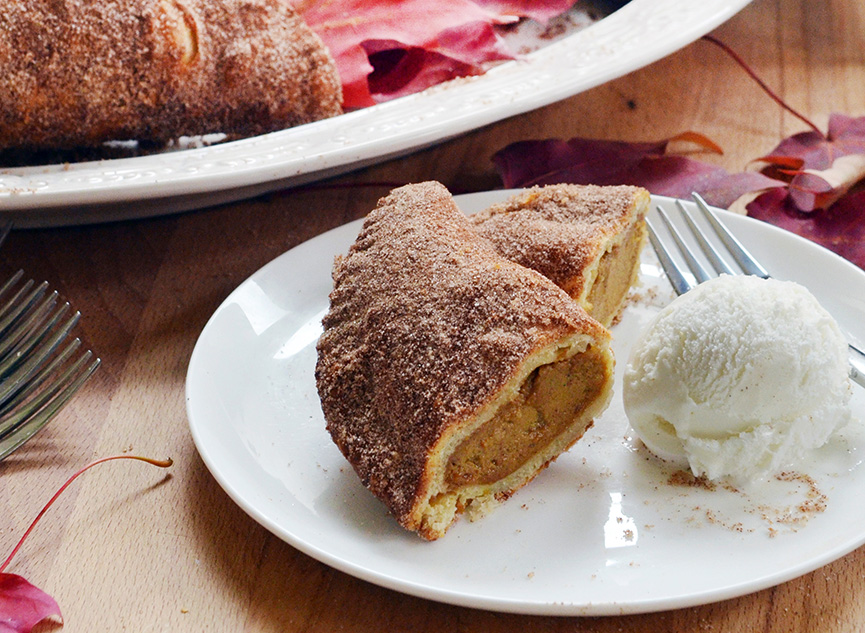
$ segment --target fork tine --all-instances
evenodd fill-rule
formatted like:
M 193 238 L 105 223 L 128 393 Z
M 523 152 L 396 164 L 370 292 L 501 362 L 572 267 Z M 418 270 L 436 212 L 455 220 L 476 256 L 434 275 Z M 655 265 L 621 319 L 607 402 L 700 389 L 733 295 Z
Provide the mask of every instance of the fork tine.
M 718 251 L 711 243 L 702 229 L 697 224 L 685 208 L 679 199 L 675 201 L 680 213 L 704 254 L 718 274 L 737 274 L 735 270 L 723 259 Z
M 32 306 L 29 314 L 25 313 L 20 314 L 18 321 L 10 325 L 9 331 L 4 333 L 0 342 L 0 376 L 4 376 L 8 368 L 15 364 L 15 359 L 14 355 L 20 348 L 34 328 L 42 324 L 56 303 L 58 294 L 56 291 L 41 299 L 39 303 Z
M 36 287 L 32 279 L 18 285 L 24 275 L 23 270 L 19 270 L 0 286 L 0 386 L 0 461 L 33 437 L 58 413 L 101 364 L 101 359 L 91 360 L 94 354 L 89 350 L 72 360 L 82 341 L 76 338 L 58 350 L 81 317 L 78 312 L 62 322 L 70 308 L 68 302 L 57 308 L 58 292 L 48 293 L 48 282 L 43 282 Z M 5 222 L 0 225 L 0 246 L 4 243 L 13 228 L 12 222 Z
M 92 353 L 88 350 L 53 383 L 50 388 L 31 401 L 20 411 L 15 413 L 18 423 L 15 432 L 11 433 L 4 439 L 0 440 L 0 460 L 2 460 L 30 439 L 48 423 L 91 376 L 101 363 L 101 359 L 97 358 L 84 368 L 85 363 L 92 357 Z
M 55 370 L 65 362 L 81 345 L 80 339 L 76 337 L 59 353 L 31 379 L 22 385 L 14 394 L 10 394 L 7 399 L 0 407 L 0 416 L 4 416 L 13 410 L 35 392 L 54 374 Z M 0 422 L 0 438 L 4 435 L 12 425 L 11 421 Z
M 92 351 L 88 350 L 67 367 L 57 376 L 50 376 L 52 381 L 43 390 L 38 393 L 22 407 L 16 410 L 3 422 L 8 428 L 4 434 L 9 434 L 11 429 L 21 425 L 29 419 L 33 414 L 41 409 L 70 382 L 92 355 Z
M 20 315 L 30 308 L 30 306 L 42 296 L 47 289 L 48 283 L 44 282 L 31 291 L 31 289 L 34 283 L 32 279 L 26 282 L 0 309 L 0 332 L 5 332 L 9 327 Z
M 769 274 L 753 257 L 744 247 L 741 243 L 722 223 L 700 195 L 696 193 L 692 193 L 693 198 L 705 217 L 738 264 L 746 274 L 753 275 L 764 278 L 770 278 Z
M 15 274 L 6 281 L 0 289 L 0 296 L 4 295 L 6 292 L 20 280 L 24 273 L 20 268 Z M 32 285 L 32 279 L 31 282 Z
M 848 344 L 849 352 L 850 369 L 849 374 L 851 379 L 862 387 L 865 387 L 865 353 L 857 347 L 852 344 Z
M 678 230 L 662 207 L 658 207 L 659 214 L 674 240 L 688 267 L 695 278 L 698 284 L 702 283 L 710 279 L 711 275 L 707 272 L 705 268 L 695 257 L 692 250 L 686 243 Z
M 690 290 L 693 286 L 683 275 L 680 268 L 677 266 L 670 253 L 659 238 L 657 233 L 651 221 L 647 218 L 645 221 L 647 227 L 649 240 L 659 260 L 660 264 L 677 295 L 681 295 Z
M 80 313 L 74 313 L 57 331 L 51 332 L 51 328 L 61 319 L 68 310 L 69 306 L 67 302 L 59 309 L 48 323 L 44 325 L 35 333 L 34 337 L 23 342 L 21 349 L 15 352 L 26 360 L 10 374 L 3 376 L 2 385 L 0 385 L 0 404 L 32 377 L 50 355 L 65 338 L 80 319 Z
M 2 245 L 5 241 L 12 229 L 13 225 L 11 221 L 6 221 L 0 228 L 0 245 Z
M 80 313 L 69 315 L 70 307 L 68 302 L 58 306 L 58 292 L 49 292 L 48 282 L 36 285 L 32 279 L 23 280 L 23 271 L 19 270 L 0 287 L 0 461 L 5 458 L 43 429 L 89 378 L 102 362 L 89 351 L 78 353 L 81 343 L 78 338 L 68 342 L 69 334 L 80 319 Z M 10 226 L 0 225 L 0 245 L 8 234 Z

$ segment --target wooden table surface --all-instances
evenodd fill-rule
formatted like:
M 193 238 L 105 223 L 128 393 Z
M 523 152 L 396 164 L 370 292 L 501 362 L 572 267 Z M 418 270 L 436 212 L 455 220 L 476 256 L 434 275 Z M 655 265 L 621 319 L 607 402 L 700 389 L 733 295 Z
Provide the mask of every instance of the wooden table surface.
M 210 474 L 195 449 L 187 423 L 184 387 L 186 368 L 197 337 L 211 314 L 238 284 L 277 255 L 329 229 L 363 216 L 389 188 L 381 184 L 437 179 L 458 193 L 500 187 L 489 156 L 511 142 L 532 138 L 584 136 L 620 140 L 658 140 L 686 130 L 701 131 L 725 147 L 724 156 L 706 158 L 736 172 L 772 148 L 783 137 L 806 128 L 783 112 L 717 47 L 699 41 L 648 67 L 565 101 L 484 128 L 416 154 L 346 175 L 321 186 L 279 192 L 253 200 L 174 216 L 102 225 L 14 232 L 0 253 L 0 273 L 4 277 L 20 267 L 36 279 L 46 279 L 85 315 L 78 331 L 103 360 L 102 368 L 84 390 L 41 435 L 0 465 L 0 550 L 8 551 L 48 498 L 73 471 L 97 457 L 125 453 L 174 458 L 174 466 L 166 472 L 129 460 L 105 464 L 81 477 L 50 510 L 7 571 L 22 575 L 57 598 L 65 617 L 64 631 L 254 631 L 259 632 L 330 631 L 735 631 L 768 632 L 865 630 L 865 547 L 825 567 L 774 588 L 727 601 L 674 611 L 616 617 L 535 617 L 501 614 L 440 604 L 384 589 L 331 569 L 272 536 L 231 501 Z M 865 4 L 860 0 L 757 0 L 713 33 L 737 50 L 787 101 L 825 128 L 830 112 L 865 116 Z

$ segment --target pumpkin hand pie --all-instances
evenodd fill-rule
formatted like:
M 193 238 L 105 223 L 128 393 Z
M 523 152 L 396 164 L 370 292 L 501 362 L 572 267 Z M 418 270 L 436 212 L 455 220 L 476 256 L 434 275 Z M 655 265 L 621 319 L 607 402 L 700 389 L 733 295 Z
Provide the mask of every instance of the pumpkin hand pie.
M 462 512 L 475 519 L 525 485 L 585 433 L 610 400 L 614 364 L 608 331 L 557 285 L 537 272 L 503 257 L 490 241 L 481 236 L 441 183 L 427 182 L 395 189 L 369 214 L 350 252 L 335 261 L 330 306 L 319 343 L 316 379 L 328 432 L 368 489 L 381 499 L 402 526 L 429 540 L 440 538 Z

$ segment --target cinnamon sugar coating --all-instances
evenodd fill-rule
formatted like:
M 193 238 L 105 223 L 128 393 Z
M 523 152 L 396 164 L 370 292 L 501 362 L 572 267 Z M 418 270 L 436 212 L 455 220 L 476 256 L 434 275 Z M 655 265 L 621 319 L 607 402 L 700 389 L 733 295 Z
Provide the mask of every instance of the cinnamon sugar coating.
M 334 63 L 318 38 L 283 0 L 1 0 L 0 5 L 0 148 L 70 148 L 94 146 L 109 140 L 144 140 L 162 142 L 184 135 L 224 133 L 230 136 L 256 135 L 341 113 L 341 89 Z
M 577 299 L 583 294 L 588 272 L 613 241 L 630 226 L 642 220 L 649 203 L 649 193 L 642 188 L 630 186 L 604 186 L 559 184 L 528 189 L 471 217 L 471 221 L 480 235 L 492 241 L 503 256 L 541 273 Z
M 607 342 L 609 333 L 555 285 L 537 273 L 501 257 L 486 240 L 478 236 L 442 184 L 428 182 L 395 189 L 369 214 L 353 247 L 334 266 L 330 309 L 323 321 L 324 331 L 318 344 L 317 383 L 328 430 L 365 485 L 384 501 L 401 524 L 414 530 L 409 515 L 428 482 L 427 465 L 431 450 L 447 428 L 475 416 L 515 374 L 519 365 L 534 352 L 576 332 Z

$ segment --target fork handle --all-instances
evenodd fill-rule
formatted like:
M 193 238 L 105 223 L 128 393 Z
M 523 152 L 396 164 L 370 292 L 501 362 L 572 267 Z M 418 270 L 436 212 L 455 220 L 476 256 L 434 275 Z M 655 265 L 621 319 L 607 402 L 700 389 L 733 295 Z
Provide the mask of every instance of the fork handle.
M 859 385 L 865 388 L 865 353 L 852 345 L 848 345 L 849 371 L 850 378 Z

